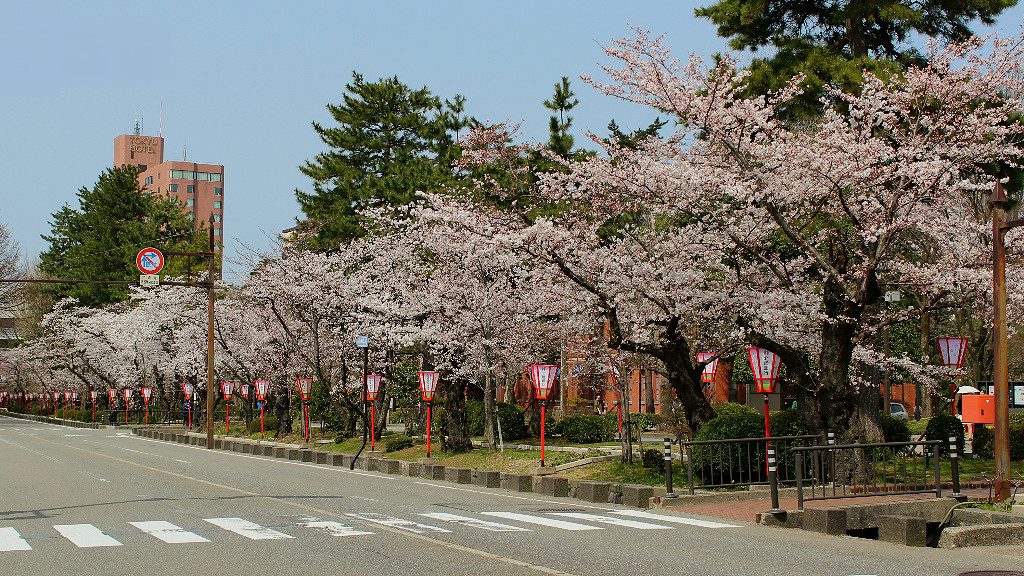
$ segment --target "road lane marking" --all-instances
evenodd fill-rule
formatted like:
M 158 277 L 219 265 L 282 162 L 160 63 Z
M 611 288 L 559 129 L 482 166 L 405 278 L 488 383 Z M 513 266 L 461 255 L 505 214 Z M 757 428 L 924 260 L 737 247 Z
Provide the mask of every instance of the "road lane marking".
M 498 532 L 513 532 L 530 531 L 530 529 L 511 525 L 488 521 L 447 513 L 422 513 L 418 515 L 430 518 L 468 526 L 489 531 Z
M 32 550 L 31 546 L 21 536 L 16 529 L 9 527 L 0 527 L 0 551 L 13 551 Z
M 71 445 L 49 442 L 52 444 L 152 472 L 188 481 L 192 483 L 209 486 L 245 495 L 262 498 L 309 512 L 331 516 L 339 516 L 337 512 L 282 498 L 258 493 L 184 474 L 150 466 L 137 462 Z M 407 532 L 384 525 L 382 529 L 404 537 L 419 540 L 425 544 L 502 564 L 553 576 L 577 576 L 572 573 L 510 557 L 447 541 L 434 539 L 428 536 Z M 372 477 L 393 479 L 385 476 L 363 474 Z M 189 446 L 178 444 L 172 444 L 178 446 Z M 487 493 L 493 496 L 497 494 Z
M 91 473 L 81 470 L 77 471 L 84 475 L 88 476 L 105 483 L 109 483 L 111 481 L 110 480 L 103 478 Z
M 645 530 L 668 530 L 672 527 L 659 525 L 633 520 L 624 519 L 607 516 L 585 513 L 563 512 L 559 512 L 550 514 L 558 516 L 599 523 Z
M 46 454 L 21 445 L 4 439 L 0 438 L 0 442 L 2 442 L 41 456 L 56 463 L 61 463 L 62 461 L 58 459 L 52 457 Z
M 180 527 L 172 523 L 165 521 L 140 521 L 127 523 L 150 535 L 168 544 L 209 542 L 211 541 L 197 534 L 187 531 Z
M 345 513 L 346 516 L 352 517 L 403 530 L 417 534 L 421 534 L 429 532 L 444 533 L 451 533 L 447 529 L 436 527 L 377 513 Z
M 345 537 L 350 536 L 373 535 L 373 532 L 359 530 L 341 523 L 333 521 L 325 521 L 315 517 L 306 517 L 296 524 L 300 526 L 319 530 L 323 531 L 333 536 Z
M 538 516 L 512 512 L 480 512 L 484 515 L 491 516 L 550 527 L 573 531 L 596 530 L 601 530 L 602 528 L 593 526 Z
M 105 534 L 92 524 L 74 524 L 72 525 L 55 525 L 54 529 L 58 531 L 62 536 L 80 548 L 104 547 L 121 546 L 122 543 L 111 537 Z
M 655 514 L 649 512 L 637 510 L 614 510 L 609 513 L 625 516 L 663 522 L 682 524 L 708 528 L 739 528 L 740 526 L 731 524 L 674 516 Z
M 207 522 L 226 530 L 237 534 L 249 539 L 256 540 L 289 539 L 294 537 L 278 531 L 264 527 L 249 521 L 235 517 L 233 518 L 217 518 L 203 519 Z

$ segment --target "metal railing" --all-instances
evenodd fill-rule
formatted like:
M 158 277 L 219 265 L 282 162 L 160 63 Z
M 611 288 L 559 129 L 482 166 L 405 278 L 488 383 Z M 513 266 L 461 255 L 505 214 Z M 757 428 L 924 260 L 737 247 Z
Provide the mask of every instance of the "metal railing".
M 790 436 L 695 441 L 679 441 L 686 473 L 689 494 L 694 494 L 696 486 L 707 488 L 729 488 L 769 483 L 769 464 L 767 450 L 769 444 L 774 447 L 778 482 L 791 483 L 796 481 L 796 466 L 792 452 L 799 446 L 822 444 L 825 438 L 821 435 L 798 435 Z
M 806 501 L 888 495 L 934 493 L 938 497 L 942 497 L 942 486 L 940 460 L 945 441 L 927 441 L 851 444 L 830 444 L 823 446 L 805 446 L 792 448 L 796 466 L 796 480 L 798 507 L 802 510 Z M 954 492 L 959 492 L 958 468 L 954 466 L 952 470 Z M 956 458 L 956 441 L 949 456 Z

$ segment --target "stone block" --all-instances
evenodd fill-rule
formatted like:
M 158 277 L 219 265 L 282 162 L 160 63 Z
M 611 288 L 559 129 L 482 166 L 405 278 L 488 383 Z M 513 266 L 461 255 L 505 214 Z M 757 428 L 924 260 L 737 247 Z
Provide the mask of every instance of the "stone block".
M 449 482 L 461 484 L 471 484 L 473 479 L 472 474 L 472 469 L 466 468 L 446 468 L 445 475 L 445 479 Z
M 259 448 L 247 442 L 242 444 L 242 453 L 247 454 L 252 454 L 254 450 L 254 448 Z
M 318 464 L 327 464 L 327 461 L 329 454 L 325 452 L 316 452 L 316 456 L 315 461 Z
M 397 460 L 385 459 L 380 459 L 380 466 L 379 470 L 385 473 L 394 475 L 401 474 L 401 462 Z
M 332 466 L 342 466 L 344 462 L 344 455 L 337 453 L 328 453 L 327 458 L 327 463 Z
M 533 476 L 528 474 L 501 473 L 501 488 L 508 490 L 519 492 L 533 492 Z
M 421 474 L 423 478 L 434 480 L 445 480 L 445 466 L 438 464 L 423 464 L 421 470 Z
M 223 449 L 224 447 L 224 443 L 223 439 L 216 438 L 214 441 L 214 448 L 217 449 Z
M 576 493 L 576 497 L 587 502 L 600 503 L 608 503 L 611 490 L 611 483 L 606 482 L 580 481 L 577 486 Z
M 500 472 L 495 471 L 477 470 L 473 470 L 473 484 L 484 487 L 497 488 L 501 486 L 501 476 Z
M 925 547 L 927 543 L 926 538 L 927 529 L 925 520 L 921 517 L 884 515 L 879 517 L 878 525 L 879 535 L 879 540 L 908 546 Z
M 312 463 L 314 460 L 314 452 L 308 449 L 304 449 L 300 451 L 301 453 L 301 461 L 303 462 Z
M 288 458 L 288 449 L 283 447 L 274 447 L 273 454 L 274 458 Z
M 247 443 L 236 441 L 232 441 L 232 451 L 242 453 Z
M 302 454 L 301 455 L 302 450 L 298 449 L 290 448 L 286 449 L 287 459 L 291 461 L 300 461 Z
M 417 462 L 410 462 L 402 461 L 400 465 L 401 474 L 405 476 L 416 477 L 420 476 L 421 472 L 421 464 Z
M 622 497 L 622 504 L 626 506 L 645 509 L 650 507 L 650 501 L 653 496 L 653 489 L 651 486 L 629 485 L 623 485 L 621 489 Z
M 846 511 L 839 508 L 808 508 L 803 511 L 803 529 L 833 535 L 845 535 L 847 530 L 846 515 Z
M 567 478 L 563 478 L 551 476 L 544 476 L 540 478 L 540 488 L 539 492 L 544 495 L 554 497 L 566 497 L 569 493 L 569 483 Z
M 972 526 L 950 527 L 943 530 L 938 542 L 939 548 L 952 548 L 972 546 L 1015 545 L 1024 545 L 1024 523 L 1006 523 L 1002 524 L 996 524 Z

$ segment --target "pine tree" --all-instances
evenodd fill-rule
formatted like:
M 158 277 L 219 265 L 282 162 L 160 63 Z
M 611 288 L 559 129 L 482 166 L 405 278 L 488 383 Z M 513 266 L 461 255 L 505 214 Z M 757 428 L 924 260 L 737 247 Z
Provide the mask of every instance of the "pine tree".
M 313 128 L 328 149 L 300 167 L 302 173 L 312 179 L 312 192 L 295 191 L 306 220 L 300 221 L 300 228 L 313 233 L 307 242 L 310 248 L 321 250 L 337 250 L 341 243 L 368 234 L 370 223 L 359 213 L 363 209 L 407 205 L 419 190 L 433 190 L 454 180 L 452 162 L 457 154 L 456 133 L 468 123 L 463 116 L 464 100 L 461 96 L 443 101 L 425 87 L 414 90 L 395 77 L 368 82 L 359 73 L 353 73 L 352 82 L 346 85 L 342 103 L 326 106 L 337 126 L 326 126 L 314 121 Z
M 574 119 L 567 114 L 579 103 L 570 87 L 569 77 L 563 76 L 560 82 L 555 84 L 553 98 L 544 101 L 544 106 L 555 113 L 549 119 L 549 137 L 548 148 L 563 158 L 567 158 L 573 153 L 574 137 L 568 132 Z

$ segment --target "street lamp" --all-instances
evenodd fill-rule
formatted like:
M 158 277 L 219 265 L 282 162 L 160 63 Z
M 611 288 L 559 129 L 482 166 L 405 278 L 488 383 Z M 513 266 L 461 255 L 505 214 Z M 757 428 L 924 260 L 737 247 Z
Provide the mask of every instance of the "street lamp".
M 558 367 L 554 365 L 538 364 L 531 364 L 529 368 L 535 391 L 536 398 L 539 402 L 541 410 L 540 429 L 540 437 L 541 449 L 540 466 L 544 468 L 545 462 L 545 431 L 546 409 L 546 401 L 549 397 L 553 387 L 557 373 Z
M 426 457 L 430 459 L 431 445 L 431 406 L 437 387 L 439 380 L 439 372 L 433 371 L 419 371 L 418 376 L 422 400 L 427 403 L 426 414 Z
M 228 381 L 221 381 L 221 388 L 223 397 L 225 401 L 226 411 L 225 423 L 226 429 L 225 433 L 230 434 L 230 409 L 232 396 L 234 388 L 234 382 Z
M 132 391 L 130 387 L 125 387 L 123 390 L 123 394 L 125 402 L 125 409 L 126 413 L 125 418 L 125 423 L 128 424 L 129 420 L 131 399 L 132 395 Z
M 965 358 L 969 340 L 963 337 L 944 337 L 937 340 L 940 351 L 942 363 L 948 369 L 958 369 L 962 367 Z M 954 378 L 951 387 L 951 414 L 955 417 L 957 414 L 956 406 L 957 384 Z
M 777 480 L 777 464 L 775 454 L 775 450 L 770 441 L 770 418 L 769 395 L 775 392 L 781 361 L 780 357 L 772 351 L 758 347 L 748 347 L 747 350 L 752 372 L 755 382 L 756 391 L 763 394 L 764 402 L 764 416 L 766 455 L 766 470 L 771 490 L 772 512 L 780 512 Z
M 701 375 L 701 381 L 705 388 L 705 393 L 709 400 L 713 397 L 713 386 L 717 371 L 719 361 L 718 354 L 714 352 L 702 352 L 697 354 L 696 360 L 698 364 L 704 364 Z
M 370 374 L 365 376 L 366 386 L 366 400 L 370 405 L 370 427 L 369 431 L 371 446 L 371 451 L 375 451 L 375 405 L 383 376 L 380 374 Z
M 148 424 L 149 408 L 150 401 L 152 394 L 152 388 L 148 386 L 144 386 L 141 390 L 144 402 L 145 408 L 145 424 L 149 425 Z
M 188 413 L 188 428 L 191 429 L 193 425 L 192 413 L 194 385 L 188 382 L 183 382 L 182 387 L 183 395 L 185 396 Z
M 108 399 L 109 400 L 108 404 L 109 410 L 111 417 L 111 423 L 116 425 L 116 393 L 117 395 L 116 389 L 111 388 L 107 389 Z
M 91 412 L 91 421 L 95 422 L 96 402 L 98 394 L 97 390 L 90 390 Z
M 299 393 L 302 402 L 303 414 L 304 436 L 305 442 L 309 443 L 310 433 L 309 429 L 310 425 L 309 420 L 308 402 L 310 397 L 313 378 L 296 378 L 296 387 Z
M 264 413 L 266 395 L 269 388 L 269 381 L 264 379 L 254 381 L 256 393 L 260 408 L 261 426 L 261 439 L 265 439 L 265 411 Z

